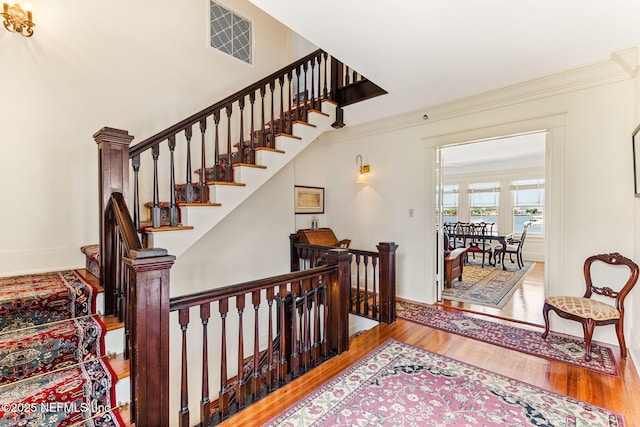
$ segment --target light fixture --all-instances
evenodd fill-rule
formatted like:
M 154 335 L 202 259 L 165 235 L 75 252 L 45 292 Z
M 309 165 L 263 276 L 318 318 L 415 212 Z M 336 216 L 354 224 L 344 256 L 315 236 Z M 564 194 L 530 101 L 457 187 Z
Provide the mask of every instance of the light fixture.
M 30 38 L 33 34 L 33 28 L 35 25 L 32 21 L 32 12 L 27 8 L 26 12 L 17 4 L 10 6 L 5 2 L 3 5 L 3 13 L 1 14 L 4 19 L 4 26 L 8 31 L 17 33 Z
M 359 170 L 359 175 L 356 181 L 359 184 L 367 183 L 368 179 L 366 178 L 365 174 L 370 172 L 370 168 L 369 164 L 363 165 L 362 156 L 357 154 L 356 159 L 356 164 L 360 163 L 359 164 L 360 169 Z

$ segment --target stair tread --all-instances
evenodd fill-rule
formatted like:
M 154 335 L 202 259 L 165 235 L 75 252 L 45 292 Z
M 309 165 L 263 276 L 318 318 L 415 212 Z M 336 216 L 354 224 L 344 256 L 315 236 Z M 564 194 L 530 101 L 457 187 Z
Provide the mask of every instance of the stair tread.
M 284 154 L 285 152 L 285 151 L 273 148 L 265 147 L 256 147 L 255 151 L 266 151 L 279 153 Z
M 130 376 L 130 364 L 129 360 L 124 358 L 124 353 L 119 353 L 114 356 L 108 359 L 110 365 L 119 380 Z
M 162 226 L 162 224 L 160 228 L 156 228 L 149 226 L 150 227 L 146 227 L 141 231 L 148 232 L 161 232 L 172 231 L 187 230 L 191 230 L 195 228 L 192 226 L 177 226 L 173 227 L 166 225 L 168 226 Z
M 233 182 L 219 181 L 209 181 L 205 184 L 210 185 L 217 185 L 236 186 L 246 186 L 246 184 L 244 183 Z
M 103 315 L 99 316 L 100 319 L 103 323 L 104 324 L 107 331 L 117 330 L 123 328 L 124 328 L 124 323 L 119 321 L 117 317 L 111 316 L 101 316 Z

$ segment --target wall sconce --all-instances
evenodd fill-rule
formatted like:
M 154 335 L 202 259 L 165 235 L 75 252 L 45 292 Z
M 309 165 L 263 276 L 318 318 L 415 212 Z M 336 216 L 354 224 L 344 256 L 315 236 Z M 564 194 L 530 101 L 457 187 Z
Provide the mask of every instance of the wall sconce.
M 17 3 L 10 7 L 7 3 L 3 3 L 3 13 L 1 14 L 4 19 L 4 26 L 8 31 L 17 33 L 30 38 L 33 34 L 33 28 L 35 25 L 32 21 L 32 14 L 31 10 L 23 11 Z
M 370 165 L 366 164 L 367 165 L 363 165 L 362 156 L 357 154 L 356 159 L 356 164 L 360 163 L 359 164 L 360 169 L 359 170 L 359 175 L 356 181 L 359 184 L 367 183 L 368 181 L 367 176 L 366 178 L 365 174 L 370 172 Z

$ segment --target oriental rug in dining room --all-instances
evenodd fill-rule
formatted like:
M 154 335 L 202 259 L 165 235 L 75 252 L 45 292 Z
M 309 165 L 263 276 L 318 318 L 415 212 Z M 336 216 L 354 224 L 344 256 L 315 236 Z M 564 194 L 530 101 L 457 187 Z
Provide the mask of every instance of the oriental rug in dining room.
M 546 341 L 541 338 L 543 328 L 524 328 L 481 319 L 458 311 L 445 311 L 431 305 L 404 300 L 396 300 L 396 313 L 397 317 L 417 323 L 524 353 L 557 361 L 614 376 L 619 376 L 619 371 L 611 349 L 592 342 L 592 358 L 589 362 L 585 360 L 584 340 L 558 334 L 551 332 Z
M 488 265 L 482 266 L 470 259 L 471 262 L 465 264 L 463 270 L 462 281 L 452 280 L 451 287 L 443 289 L 443 298 L 451 300 L 497 308 L 503 308 L 523 282 L 526 276 L 536 264 L 527 261 L 522 269 L 515 268 L 508 264 L 507 270 L 503 270 L 501 266 L 495 267 Z
M 624 415 L 566 396 L 562 395 L 394 340 L 389 340 L 355 364 L 299 402 L 271 420 L 269 426 L 350 426 L 449 425 L 572 426 L 624 426 Z

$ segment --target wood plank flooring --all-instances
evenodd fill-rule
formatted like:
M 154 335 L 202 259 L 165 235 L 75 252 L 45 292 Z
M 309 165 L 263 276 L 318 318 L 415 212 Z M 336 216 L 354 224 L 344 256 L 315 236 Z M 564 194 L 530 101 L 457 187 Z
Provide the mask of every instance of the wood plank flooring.
M 227 426 L 264 425 L 273 417 L 305 396 L 364 356 L 386 340 L 392 338 L 437 353 L 556 392 L 576 398 L 622 413 L 628 426 L 640 426 L 640 379 L 631 359 L 619 360 L 619 348 L 611 346 L 618 361 L 621 374 L 619 378 L 593 372 L 492 345 L 399 319 L 392 325 L 380 325 L 352 339 L 349 351 L 321 365 L 221 424 Z M 500 312 L 489 312 L 485 314 L 505 319 L 516 316 L 529 323 L 540 324 L 538 317 L 543 305 L 530 302 L 529 290 L 523 285 L 522 296 L 514 296 L 511 303 Z M 537 281 L 535 273 L 531 278 L 531 282 Z M 444 311 L 452 308 L 440 306 Z M 460 307 L 469 310 L 477 307 Z

